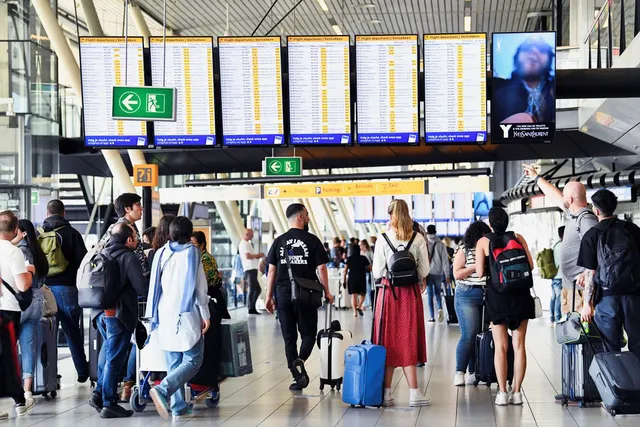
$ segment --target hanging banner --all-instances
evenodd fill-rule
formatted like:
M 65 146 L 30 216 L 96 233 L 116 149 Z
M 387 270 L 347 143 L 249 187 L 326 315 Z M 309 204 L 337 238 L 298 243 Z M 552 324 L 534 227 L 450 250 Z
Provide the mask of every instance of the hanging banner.
M 493 143 L 520 142 L 524 143 L 537 142 L 550 142 L 554 139 L 556 116 L 555 54 L 556 48 L 556 32 L 537 32 L 533 33 L 492 33 L 492 66 L 491 139 Z

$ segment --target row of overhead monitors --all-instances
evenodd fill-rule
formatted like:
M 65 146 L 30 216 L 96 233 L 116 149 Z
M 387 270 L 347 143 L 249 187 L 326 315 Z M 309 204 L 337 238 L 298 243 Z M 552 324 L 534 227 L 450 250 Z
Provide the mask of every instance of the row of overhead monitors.
M 487 139 L 487 34 L 426 34 L 422 39 L 423 85 L 419 85 L 420 70 L 419 35 L 355 35 L 355 49 L 350 48 L 351 36 L 288 36 L 285 56 L 280 37 L 218 37 L 215 51 L 213 37 L 171 37 L 150 39 L 150 65 L 144 51 L 142 37 L 129 37 L 126 46 L 124 37 L 80 37 L 80 52 L 86 145 L 98 147 L 161 146 L 253 146 L 307 145 L 348 146 L 356 142 L 361 145 L 418 145 L 420 140 L 420 100 L 424 100 L 423 138 L 429 144 L 483 144 Z M 555 34 L 550 32 L 532 33 L 494 33 L 492 47 L 493 92 L 492 115 L 492 142 L 552 141 L 555 128 Z M 177 94 L 176 121 L 153 122 L 152 133 L 146 122 L 115 120 L 112 115 L 112 86 L 142 86 L 175 87 Z M 424 97 L 418 96 L 423 87 Z
M 390 196 L 373 196 L 355 197 L 355 223 L 369 223 L 374 222 L 385 223 L 389 221 L 388 207 L 393 199 L 402 199 L 406 201 L 413 219 L 422 223 L 472 222 L 477 219 L 487 218 L 489 211 L 493 205 L 493 192 L 476 192 L 474 193 L 448 193 Z

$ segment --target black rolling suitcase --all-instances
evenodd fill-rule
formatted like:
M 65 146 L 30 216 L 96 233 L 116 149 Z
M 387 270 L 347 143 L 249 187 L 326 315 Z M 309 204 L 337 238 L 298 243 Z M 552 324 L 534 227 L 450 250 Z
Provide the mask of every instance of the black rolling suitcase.
M 605 408 L 613 416 L 620 414 L 640 414 L 640 362 L 637 356 L 631 352 L 608 352 L 599 351 L 593 339 L 583 330 L 587 343 L 582 345 L 589 347 L 594 354 L 588 373 L 595 386 Z
M 49 318 L 42 317 L 39 322 L 36 331 L 36 342 L 35 367 L 33 383 L 33 395 L 43 395 L 46 400 L 57 397 L 57 391 L 60 387 L 58 372 L 58 351 L 56 339 L 57 339 L 58 325 L 55 317 Z
M 566 405 L 569 402 L 577 402 L 579 407 L 593 403 L 600 402 L 600 395 L 595 383 L 589 374 L 589 368 L 596 354 L 604 351 L 604 346 L 601 337 L 593 334 L 589 337 L 586 335 L 592 331 L 585 331 L 583 327 L 583 338 L 577 343 L 562 345 L 562 391 L 563 399 L 562 403 Z M 572 307 L 575 312 L 575 286 Z M 594 328 L 594 332 L 598 331 L 593 323 L 589 326 Z
M 495 346 L 491 329 L 487 329 L 477 335 L 475 345 L 475 353 L 476 357 L 475 362 L 476 386 L 481 382 L 485 382 L 488 387 L 492 384 L 498 382 L 494 364 Z M 511 385 L 513 381 L 514 371 L 514 351 L 512 342 L 512 338 L 509 334 L 508 339 L 507 364 L 508 362 L 507 379 L 508 384 Z M 481 326 L 485 327 L 484 315 L 485 309 L 483 306 Z
M 103 338 L 98 329 L 91 324 L 89 328 L 89 371 L 90 381 L 93 383 L 97 382 L 98 378 L 98 362 L 100 350 L 102 346 L 103 342 Z
M 457 315 L 455 309 L 455 292 L 448 283 L 444 285 L 450 287 L 451 295 L 447 295 L 445 291 L 443 291 L 443 296 L 444 306 L 446 310 L 446 320 L 447 324 L 457 324 L 458 320 Z

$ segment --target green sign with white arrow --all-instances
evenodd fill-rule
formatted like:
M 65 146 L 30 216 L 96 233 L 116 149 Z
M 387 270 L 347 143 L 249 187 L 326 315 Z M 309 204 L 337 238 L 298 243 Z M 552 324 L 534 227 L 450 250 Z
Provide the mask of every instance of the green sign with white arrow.
M 161 121 L 171 121 L 175 120 L 176 90 L 173 88 L 147 87 L 113 86 L 112 109 L 112 117 L 116 120 Z
M 265 176 L 302 176 L 302 157 L 267 157 L 265 159 L 264 168 Z

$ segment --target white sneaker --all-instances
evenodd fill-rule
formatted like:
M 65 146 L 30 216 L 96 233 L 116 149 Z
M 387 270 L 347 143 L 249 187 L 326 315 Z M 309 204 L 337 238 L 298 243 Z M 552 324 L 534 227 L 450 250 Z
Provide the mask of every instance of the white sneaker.
M 466 385 L 475 385 L 475 383 L 477 380 L 476 374 L 474 373 L 470 373 L 467 377 L 466 381 Z
M 444 318 L 444 313 L 442 309 L 438 309 L 437 320 L 439 323 L 443 322 Z
M 507 406 L 509 403 L 509 395 L 508 393 L 499 391 L 496 397 L 495 404 L 497 406 Z
M 509 393 L 509 398 L 508 400 L 510 405 L 522 405 L 523 403 L 522 393 L 520 392 L 511 392 L 513 393 Z
M 430 398 L 429 398 L 425 396 L 420 393 L 417 393 L 410 398 L 410 402 L 409 406 L 412 407 L 417 407 L 430 406 L 431 402 Z
M 389 397 L 384 399 L 383 404 L 384 407 L 391 407 L 395 405 L 395 400 L 393 397 Z
M 26 415 L 29 412 L 34 408 L 35 404 L 35 400 L 31 398 L 26 400 L 24 405 L 17 405 L 16 408 L 16 413 L 18 417 Z
M 465 384 L 465 376 L 464 372 L 462 372 L 456 371 L 454 377 L 454 386 L 458 387 L 460 386 L 464 386 Z

